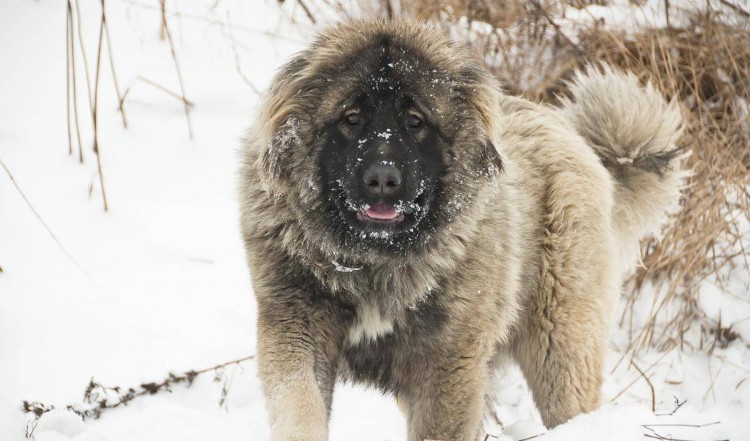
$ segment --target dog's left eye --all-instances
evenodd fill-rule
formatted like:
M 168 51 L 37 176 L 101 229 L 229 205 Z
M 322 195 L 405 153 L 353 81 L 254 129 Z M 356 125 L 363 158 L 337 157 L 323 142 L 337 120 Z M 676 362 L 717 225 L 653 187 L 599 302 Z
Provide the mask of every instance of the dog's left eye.
M 423 122 L 422 117 L 418 114 L 414 112 L 410 112 L 408 116 L 407 121 L 410 127 L 415 128 L 417 128 L 421 126 Z
M 353 109 L 347 112 L 346 112 L 344 116 L 346 121 L 351 125 L 355 125 L 359 123 L 360 120 L 359 111 Z

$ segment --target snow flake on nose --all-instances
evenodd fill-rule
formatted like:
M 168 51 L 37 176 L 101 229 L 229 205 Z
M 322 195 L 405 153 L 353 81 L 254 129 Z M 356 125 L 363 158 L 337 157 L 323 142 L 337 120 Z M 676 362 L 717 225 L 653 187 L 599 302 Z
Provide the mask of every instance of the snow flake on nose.
M 386 129 L 386 131 L 378 133 L 377 136 L 381 138 L 383 138 L 387 141 L 393 134 L 391 133 L 391 129 Z

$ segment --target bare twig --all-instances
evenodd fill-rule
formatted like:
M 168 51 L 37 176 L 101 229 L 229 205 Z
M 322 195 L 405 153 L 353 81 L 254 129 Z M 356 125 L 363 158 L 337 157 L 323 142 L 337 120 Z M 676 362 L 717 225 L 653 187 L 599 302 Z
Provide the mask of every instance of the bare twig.
M 261 35 L 276 40 L 281 40 L 299 44 L 304 44 L 305 42 L 299 39 L 293 38 L 285 34 L 256 29 L 251 27 L 238 25 L 236 24 L 232 26 L 234 30 Z M 174 11 L 167 9 L 167 14 L 171 17 L 183 18 L 207 23 L 211 25 L 224 25 L 224 23 L 220 20 L 189 13 L 177 11 Z M 124 0 L 125 3 L 144 9 L 158 11 L 161 15 L 161 7 L 148 4 L 133 0 Z
M 394 10 L 390 0 L 382 0 L 385 4 L 386 11 L 386 15 L 388 19 L 393 19 L 394 17 Z
M 652 433 L 645 433 L 644 436 L 648 438 L 669 441 L 698 441 L 679 438 L 674 438 L 671 434 L 663 435 L 659 434 L 653 427 L 681 427 L 700 428 L 719 424 L 721 423 L 717 421 L 713 422 L 704 424 L 652 424 L 642 425 L 643 428 L 651 432 Z M 727 439 L 722 439 L 720 440 L 713 440 L 716 441 L 730 441 Z
M 235 66 L 236 70 L 242 79 L 255 94 L 259 96 L 261 95 L 260 91 L 256 88 L 254 84 L 249 80 L 242 70 L 241 65 L 239 54 L 236 45 L 235 39 L 232 30 L 231 19 L 229 11 L 226 12 L 227 21 L 227 25 L 226 27 L 235 60 Z
M 550 16 L 538 0 L 532 0 L 530 3 L 542 14 L 547 22 L 554 28 L 558 35 L 562 37 L 565 41 L 579 53 L 582 54 L 584 51 L 564 33 L 558 24 Z
M 71 25 L 70 23 L 71 19 L 70 2 L 67 3 L 66 20 L 66 95 L 66 106 L 67 128 L 69 155 L 73 154 L 72 130 L 71 113 L 70 108 L 71 104 L 70 100 L 71 96 L 71 55 L 70 51 L 71 29 Z
M 70 63 L 68 67 L 72 82 L 72 95 L 69 95 L 69 101 L 72 97 L 72 101 L 77 139 L 79 158 L 80 164 L 84 161 L 78 111 L 77 76 L 77 71 L 75 59 L 75 47 L 74 40 L 75 28 L 73 24 L 73 9 L 70 0 L 68 0 L 67 5 L 68 27 L 70 31 L 70 36 L 69 45 L 67 51 L 70 55 Z M 68 113 L 70 106 L 70 102 L 68 102 Z
M 190 139 L 193 139 L 193 132 L 190 117 L 190 106 L 187 104 L 188 100 L 186 96 L 183 78 L 176 52 L 175 45 L 169 27 L 167 20 L 166 7 L 166 0 L 161 0 L 162 29 L 166 35 L 169 44 L 179 83 L 188 129 Z
M 676 397 L 674 397 L 674 403 L 675 407 L 674 408 L 671 412 L 667 413 L 654 414 L 656 415 L 654 416 L 671 416 L 675 414 L 684 404 L 686 404 L 687 400 L 683 400 L 682 402 Z
M 649 378 L 637 365 L 633 359 L 631 359 L 631 364 L 639 373 L 644 379 L 647 383 L 649 387 L 651 395 L 651 407 L 652 413 L 655 413 L 655 405 L 656 407 L 655 398 L 655 390 L 653 385 Z
M 6 164 L 0 158 L 0 165 L 4 169 L 10 180 L 25 203 L 30 210 L 45 229 L 56 244 L 74 266 L 84 274 L 87 278 L 91 279 L 90 275 L 80 266 L 59 240 L 39 214 L 31 203 L 14 178 Z
M 101 0 L 102 10 L 100 25 L 99 38 L 97 54 L 96 70 L 94 96 L 93 109 L 92 113 L 93 119 L 93 128 L 94 150 L 97 160 L 97 168 L 99 177 L 100 187 L 102 195 L 104 210 L 106 213 L 108 210 L 108 204 L 105 187 L 100 150 L 98 126 L 98 112 L 99 90 L 101 67 L 101 60 L 103 44 L 105 21 L 105 0 Z
M 639 377 L 636 377 L 626 386 L 615 395 L 609 402 L 614 402 L 623 394 L 628 390 L 638 381 Z M 647 373 L 662 360 L 672 352 L 670 351 L 663 354 L 643 372 Z M 624 352 L 627 353 L 627 351 Z
M 89 110 L 93 113 L 93 98 L 90 78 L 88 61 L 84 44 L 83 37 L 81 16 L 80 7 L 78 0 L 74 0 L 75 2 L 75 8 L 77 21 L 78 33 L 78 38 L 84 64 L 85 75 L 88 95 Z
M 719 0 L 721 3 L 731 8 L 742 15 L 746 17 L 750 17 L 750 13 L 735 2 L 733 2 L 726 0 Z
M 136 79 L 150 85 L 172 97 L 182 102 L 186 106 L 191 107 L 195 104 L 183 96 L 149 79 L 139 75 Z M 129 90 L 125 94 L 123 100 L 127 97 Z
M 306 15 L 313 25 L 315 25 L 316 24 L 316 20 L 310 10 L 306 4 L 303 0 L 297 0 L 297 1 L 304 11 Z
M 527 441 L 533 439 L 535 439 L 541 437 L 547 433 L 545 431 L 544 433 L 540 433 L 536 435 L 531 436 L 526 438 L 521 439 L 518 441 Z
M 700 428 L 720 424 L 722 423 L 719 421 L 714 421 L 714 422 L 699 424 L 672 423 L 647 424 L 641 426 L 645 428 L 658 427 L 681 427 Z
M 109 29 L 108 21 L 106 19 L 106 14 L 104 10 L 102 10 L 104 28 L 107 44 L 107 49 L 109 57 L 110 66 L 112 73 L 115 90 L 118 100 L 118 110 L 121 114 L 122 122 L 124 128 L 128 127 L 125 111 L 123 106 L 124 102 L 123 94 L 120 91 L 119 83 L 117 77 L 114 61 L 114 57 L 112 49 L 111 36 Z M 104 4 L 102 2 L 102 8 L 104 8 Z

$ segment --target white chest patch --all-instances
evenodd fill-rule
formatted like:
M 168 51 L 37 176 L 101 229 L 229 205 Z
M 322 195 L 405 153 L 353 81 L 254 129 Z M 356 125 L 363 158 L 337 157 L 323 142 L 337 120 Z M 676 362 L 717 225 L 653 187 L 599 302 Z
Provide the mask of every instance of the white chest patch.
M 348 343 L 354 345 L 359 343 L 364 340 L 369 340 L 373 341 L 381 336 L 389 334 L 393 331 L 393 322 L 388 318 L 383 316 L 380 311 L 380 308 L 374 305 L 363 305 L 358 309 L 357 318 L 355 322 L 349 330 L 348 337 Z

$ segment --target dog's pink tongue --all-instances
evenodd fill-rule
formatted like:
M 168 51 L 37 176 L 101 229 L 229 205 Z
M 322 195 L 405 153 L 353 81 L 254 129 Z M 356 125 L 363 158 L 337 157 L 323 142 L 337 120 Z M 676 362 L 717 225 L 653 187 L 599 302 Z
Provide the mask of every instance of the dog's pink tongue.
M 382 220 L 390 220 L 396 218 L 399 214 L 393 206 L 382 203 L 377 203 L 365 210 L 366 213 L 370 218 Z

